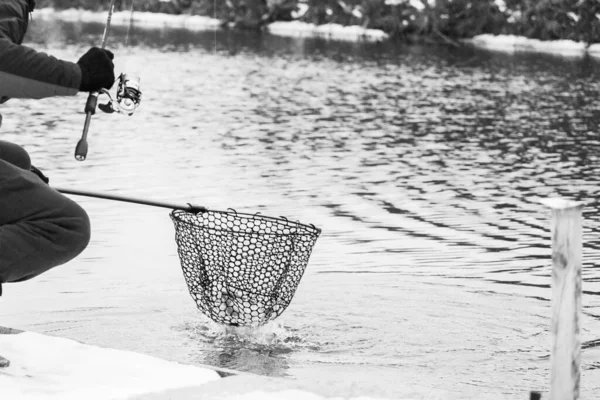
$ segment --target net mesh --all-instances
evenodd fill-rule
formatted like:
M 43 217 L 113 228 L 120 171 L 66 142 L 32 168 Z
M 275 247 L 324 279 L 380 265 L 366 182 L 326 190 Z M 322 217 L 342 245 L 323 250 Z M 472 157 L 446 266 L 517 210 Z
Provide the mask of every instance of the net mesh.
M 290 303 L 307 265 L 314 245 L 321 231 L 312 225 L 305 225 L 282 218 L 275 218 L 254 214 L 210 210 L 198 214 L 175 210 L 170 214 L 175 226 L 178 251 L 184 276 L 191 295 L 200 310 L 215 322 L 230 325 L 260 325 L 278 317 Z

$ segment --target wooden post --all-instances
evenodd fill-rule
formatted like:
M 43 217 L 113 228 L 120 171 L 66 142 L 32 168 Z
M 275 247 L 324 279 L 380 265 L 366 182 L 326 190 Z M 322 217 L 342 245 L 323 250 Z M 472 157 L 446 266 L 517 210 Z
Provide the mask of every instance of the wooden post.
M 552 340 L 551 363 L 551 381 L 550 400 L 578 400 L 580 389 L 580 355 L 581 349 L 580 332 L 582 283 L 582 209 L 585 203 L 559 199 L 548 199 L 541 202 L 552 209 L 552 223 L 551 227 L 552 243 L 552 310 L 551 333 Z

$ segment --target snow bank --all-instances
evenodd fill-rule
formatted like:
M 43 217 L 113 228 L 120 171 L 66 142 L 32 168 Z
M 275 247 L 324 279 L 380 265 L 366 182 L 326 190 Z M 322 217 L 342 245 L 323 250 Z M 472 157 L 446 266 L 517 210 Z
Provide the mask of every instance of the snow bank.
M 479 35 L 471 39 L 464 41 L 477 47 L 491 50 L 509 52 L 520 52 L 541 53 L 554 54 L 579 57 L 588 54 L 595 56 L 600 56 L 600 45 L 593 45 L 586 49 L 585 43 L 566 40 L 544 41 L 511 35 L 494 35 L 487 34 L 483 35 Z
M 317 25 L 296 21 L 290 22 L 274 22 L 267 26 L 268 31 L 274 35 L 300 37 L 321 37 L 331 39 L 351 41 L 365 40 L 370 41 L 379 41 L 387 39 L 388 35 L 381 30 L 365 29 L 359 26 L 344 26 L 336 24 Z M 221 22 L 217 19 L 202 16 L 178 15 L 144 12 L 134 12 L 133 19 L 136 27 L 176 27 L 194 30 L 208 30 L 220 28 Z M 94 12 L 80 9 L 56 10 L 48 8 L 35 11 L 35 17 L 42 19 L 58 19 L 66 21 L 77 21 L 106 23 L 108 12 Z M 129 25 L 131 15 L 128 11 L 113 12 L 111 24 L 118 25 Z
M 193 400 L 376 400 L 394 399 L 401 400 L 506 400 L 498 393 L 482 393 L 478 390 L 472 395 L 452 394 L 443 390 L 418 386 L 402 380 L 400 376 L 394 387 L 361 387 L 350 382 L 339 381 L 339 375 L 321 377 L 316 383 L 313 379 L 284 379 L 229 371 L 221 377 L 218 372 L 208 367 L 186 365 L 132 352 L 86 345 L 72 340 L 27 332 L 12 334 L 2 334 L 10 331 L 0 327 L 0 354 L 11 361 L 10 367 L 0 369 L 0 399 L 39 400 Z
M 218 28 L 220 25 L 220 21 L 209 17 L 186 15 L 176 15 L 146 12 L 133 12 L 133 21 L 136 26 L 159 27 L 178 27 L 187 28 L 193 30 L 205 30 Z M 106 23 L 108 12 L 95 12 L 79 9 L 57 10 L 50 8 L 46 8 L 35 11 L 34 17 L 42 19 L 59 19 L 65 21 L 77 21 Z M 113 12 L 111 23 L 115 25 L 127 25 L 130 23 L 131 15 L 129 11 Z
M 584 43 L 567 40 L 544 41 L 511 35 L 499 35 L 483 34 L 463 41 L 478 47 L 496 51 L 511 52 L 531 52 L 555 54 L 578 57 L 587 54 L 600 58 L 600 44 L 595 44 L 587 48 Z M 344 26 L 337 24 L 316 25 L 298 21 L 284 22 L 280 21 L 269 24 L 266 29 L 272 34 L 281 36 L 304 37 L 318 37 L 346 41 L 382 41 L 388 39 L 389 35 L 380 30 L 363 28 L 359 26 Z M 222 23 L 217 19 L 203 16 L 178 15 L 144 12 L 134 12 L 133 19 L 136 27 L 171 27 L 184 28 L 192 30 L 211 30 L 218 29 Z M 58 19 L 68 21 L 76 21 L 106 23 L 107 12 L 94 12 L 80 9 L 56 10 L 49 8 L 35 10 L 35 17 L 43 19 Z M 127 10 L 113 13 L 112 24 L 119 25 L 129 25 L 131 15 Z
M 380 30 L 370 29 L 366 29 L 359 26 L 344 26 L 337 24 L 332 24 L 316 25 L 298 21 L 292 21 L 290 22 L 274 22 L 268 25 L 268 31 L 273 34 L 283 36 L 320 37 L 341 40 L 360 41 L 358 40 L 379 41 L 387 39 L 388 35 L 384 32 Z
M 0 354 L 10 360 L 11 364 L 8 368 L 0 369 L 0 398 L 5 399 L 36 400 L 126 399 L 136 395 L 202 384 L 221 379 L 218 373 L 214 370 L 171 362 L 152 357 L 131 352 L 90 346 L 68 339 L 46 336 L 29 332 L 10 335 L 0 333 Z

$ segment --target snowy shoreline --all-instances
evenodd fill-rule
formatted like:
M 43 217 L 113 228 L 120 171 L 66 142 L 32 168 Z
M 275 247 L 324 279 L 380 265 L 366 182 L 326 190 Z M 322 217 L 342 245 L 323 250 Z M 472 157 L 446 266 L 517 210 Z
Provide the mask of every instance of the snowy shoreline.
M 421 387 L 407 382 L 398 382 L 393 397 L 383 397 L 379 394 L 373 393 L 371 388 L 352 387 L 340 394 L 333 394 L 331 388 L 336 378 L 317 383 L 306 380 L 269 377 L 211 367 L 182 364 L 130 351 L 95 346 L 64 338 L 0 327 L 0 348 L 3 356 L 11 361 L 10 367 L 0 369 L 0 384 L 2 399 L 40 400 L 118 400 L 218 399 L 227 400 L 341 400 L 371 400 L 400 399 L 423 400 L 428 399 L 453 400 L 458 398 L 455 394 L 441 390 Z M 505 396 L 495 395 L 489 397 L 477 395 L 476 399 L 505 400 Z
M 273 35 L 296 37 L 320 37 L 339 40 L 352 41 L 380 41 L 388 39 L 389 35 L 380 30 L 363 28 L 358 26 L 344 26 L 337 24 L 315 25 L 298 21 L 290 22 L 275 22 L 267 25 L 267 31 Z M 176 15 L 146 12 L 134 12 L 133 21 L 136 27 L 164 27 L 183 28 L 198 31 L 219 29 L 222 23 L 220 20 L 204 16 L 190 15 Z M 59 19 L 65 21 L 76 21 L 105 23 L 107 18 L 107 12 L 95 12 L 79 9 L 57 10 L 50 8 L 35 10 L 35 17 L 46 20 L 53 19 Z M 130 23 L 131 14 L 125 11 L 113 12 L 111 21 L 112 25 L 126 25 Z
M 593 44 L 587 48 L 585 43 L 566 40 L 546 41 L 511 35 L 497 35 L 483 34 L 461 42 L 483 49 L 509 53 L 542 53 L 568 57 L 581 57 L 588 55 L 595 57 L 600 57 L 600 44 Z M 318 37 L 336 40 L 379 42 L 389 39 L 389 35 L 378 29 L 366 29 L 359 26 L 344 26 L 337 24 L 316 25 L 298 21 L 284 22 L 273 22 L 267 26 L 268 32 L 274 35 L 290 37 Z M 146 12 L 134 12 L 133 21 L 136 27 L 146 27 L 155 28 L 166 27 L 181 28 L 198 31 L 219 29 L 222 21 L 210 17 L 193 15 L 176 15 Z M 79 9 L 57 10 L 50 8 L 45 8 L 35 11 L 35 17 L 46 20 L 53 19 L 58 19 L 66 21 L 76 21 L 106 23 L 107 12 L 95 12 Z M 130 13 L 125 11 L 113 12 L 112 25 L 129 25 L 131 17 Z
M 464 42 L 479 48 L 510 53 L 538 53 L 551 54 L 568 57 L 584 57 L 586 54 L 593 57 L 600 57 L 600 44 L 593 44 L 587 48 L 585 43 L 568 40 L 544 41 L 511 35 L 493 35 L 487 34 L 475 36 L 471 39 L 464 40 Z

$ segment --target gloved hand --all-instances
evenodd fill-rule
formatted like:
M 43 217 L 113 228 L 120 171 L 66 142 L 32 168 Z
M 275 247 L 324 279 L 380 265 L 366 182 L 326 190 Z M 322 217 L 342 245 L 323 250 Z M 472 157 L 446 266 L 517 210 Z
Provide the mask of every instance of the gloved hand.
M 30 171 L 33 172 L 35 174 L 43 181 L 47 184 L 49 183 L 49 178 L 44 175 L 39 169 L 32 165 L 31 164 Z
M 82 74 L 82 78 L 79 90 L 85 92 L 91 92 L 98 91 L 102 88 L 110 89 L 114 83 L 115 79 L 113 60 L 114 56 L 112 52 L 97 47 L 93 47 L 79 59 L 77 63 L 81 69 Z

